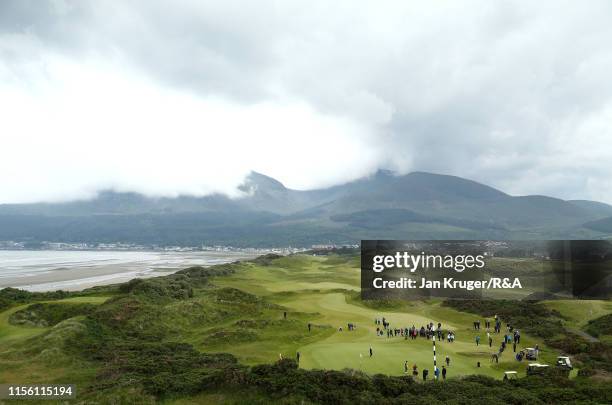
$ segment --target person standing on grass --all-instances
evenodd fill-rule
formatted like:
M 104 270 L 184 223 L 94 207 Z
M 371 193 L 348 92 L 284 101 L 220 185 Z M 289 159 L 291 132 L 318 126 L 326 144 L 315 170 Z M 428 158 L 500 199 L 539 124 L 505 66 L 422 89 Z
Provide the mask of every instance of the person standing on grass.
M 423 369 L 422 373 L 423 379 L 423 381 L 426 381 L 427 379 L 428 373 L 428 369 Z
M 312 327 L 311 323 L 308 323 L 308 331 L 311 332 L 311 325 Z
M 450 357 L 447 355 L 445 359 L 447 367 L 448 366 L 450 365 Z
M 492 347 L 492 343 L 493 341 L 492 337 L 489 337 L 489 347 Z
M 408 363 L 406 359 L 404 366 L 404 373 L 407 374 L 408 372 Z
M 444 381 L 446 378 L 447 370 L 445 366 L 443 366 L 442 369 L 442 375 Z
M 370 345 L 369 352 L 370 357 L 374 356 L 373 355 L 373 350 L 371 346 Z
M 300 360 L 300 353 L 298 350 L 296 354 L 297 363 L 299 364 Z
M 479 347 L 480 337 L 478 334 L 475 339 L 477 347 L 478 345 Z

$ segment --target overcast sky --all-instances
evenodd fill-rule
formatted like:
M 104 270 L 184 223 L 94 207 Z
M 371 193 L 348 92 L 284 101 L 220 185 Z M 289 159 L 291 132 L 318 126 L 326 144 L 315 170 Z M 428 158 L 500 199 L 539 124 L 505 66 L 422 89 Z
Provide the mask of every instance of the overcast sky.
M 417 170 L 457 175 L 489 184 L 512 194 L 543 194 L 569 199 L 594 199 L 612 203 L 612 1 L 369 1 L 167 1 L 0 1 L 0 203 L 60 200 L 91 197 L 100 189 L 143 192 L 151 195 L 204 194 L 217 191 L 231 193 L 251 169 L 267 174 L 296 189 L 330 186 L 370 174 L 380 167 L 404 173 Z

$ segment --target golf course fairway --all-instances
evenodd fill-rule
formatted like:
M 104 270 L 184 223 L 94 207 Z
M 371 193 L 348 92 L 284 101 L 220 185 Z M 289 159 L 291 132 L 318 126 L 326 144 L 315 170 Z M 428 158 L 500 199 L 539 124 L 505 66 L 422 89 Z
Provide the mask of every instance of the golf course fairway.
M 407 360 L 410 373 L 415 363 L 420 373 L 424 367 L 433 372 L 433 358 L 432 341 L 421 337 L 414 340 L 398 337 L 377 336 L 375 319 L 385 317 L 392 328 L 417 327 L 440 322 L 443 329 L 455 331 L 456 340 L 450 343 L 445 340 L 436 342 L 437 363 L 440 368 L 446 357 L 450 357 L 448 376 L 479 374 L 502 378 L 504 371 L 514 370 L 523 376 L 528 361 L 515 361 L 510 343 L 497 364 L 491 361 L 491 354 L 497 353 L 505 330 L 505 323 L 501 334 L 491 333 L 493 344 L 488 347 L 487 330 L 473 331 L 473 322 L 479 320 L 484 326 L 484 318 L 442 306 L 440 300 L 394 303 L 376 308 L 377 303 L 362 302 L 358 295 L 360 276 L 359 263 L 356 258 L 324 257 L 302 255 L 279 259 L 266 266 L 249 264 L 241 271 L 229 276 L 216 278 L 213 283 L 221 287 L 232 287 L 261 296 L 288 309 L 286 329 L 301 328 L 307 333 L 299 333 L 294 341 L 285 336 L 286 330 L 280 329 L 274 345 L 257 345 L 233 341 L 215 346 L 214 350 L 231 352 L 247 363 L 276 361 L 280 356 L 294 358 L 300 352 L 300 367 L 308 369 L 352 369 L 370 373 L 400 375 L 404 373 L 404 365 Z M 542 340 L 522 333 L 518 349 L 539 345 L 541 363 L 553 364 L 559 353 L 543 344 Z M 326 332 L 308 339 L 307 323 L 320 327 L 327 327 Z M 347 331 L 347 323 L 356 324 L 356 330 Z M 476 335 L 480 335 L 480 346 L 475 343 Z M 278 320 L 283 317 L 282 311 L 278 311 Z M 374 355 L 368 355 L 371 346 Z M 267 338 L 276 339 L 273 333 Z

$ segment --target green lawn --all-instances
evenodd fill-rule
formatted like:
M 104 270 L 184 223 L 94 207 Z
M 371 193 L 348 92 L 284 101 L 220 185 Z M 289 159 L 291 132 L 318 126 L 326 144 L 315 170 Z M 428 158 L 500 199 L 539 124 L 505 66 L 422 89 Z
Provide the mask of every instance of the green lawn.
M 440 305 L 439 301 L 408 303 L 397 309 L 383 311 L 370 308 L 351 296 L 350 291 L 359 289 L 360 276 L 358 264 L 353 261 L 347 262 L 333 258 L 300 256 L 298 260 L 291 258 L 276 261 L 273 266 L 254 266 L 228 277 L 219 278 L 214 281 L 219 286 L 238 288 L 259 295 L 266 296 L 268 300 L 288 308 L 290 321 L 297 313 L 300 321 L 287 323 L 288 330 L 297 327 L 305 329 L 308 322 L 318 325 L 329 325 L 328 335 L 318 333 L 314 341 L 301 333 L 292 340 L 284 333 L 270 334 L 265 342 L 258 341 L 245 343 L 233 342 L 215 346 L 215 350 L 231 352 L 247 363 L 276 360 L 280 355 L 294 357 L 298 350 L 301 354 L 300 366 L 306 368 L 335 369 L 351 368 L 371 373 L 381 373 L 393 375 L 403 374 L 405 360 L 411 365 L 416 364 L 420 370 L 426 368 L 433 370 L 432 342 L 420 337 L 415 341 L 401 337 L 388 338 L 376 336 L 374 318 L 384 316 L 393 327 L 418 326 L 441 322 L 444 328 L 449 328 L 455 331 L 457 337 L 455 343 L 437 342 L 438 365 L 448 355 L 451 359 L 448 375 L 483 374 L 500 378 L 505 370 L 515 370 L 524 373 L 526 362 L 519 363 L 514 360 L 511 346 L 505 351 L 498 365 L 490 362 L 491 354 L 497 351 L 503 335 L 492 335 L 494 340 L 492 349 L 486 343 L 486 331 L 480 331 L 481 345 L 477 347 L 475 343 L 476 332 L 472 331 L 472 321 L 479 319 L 476 315 L 460 312 Z M 542 353 L 540 361 L 552 364 L 558 355 L 556 351 L 545 346 L 540 340 L 523 333 L 520 348 L 539 345 Z M 348 322 L 356 323 L 358 330 L 350 332 L 345 329 Z M 373 347 L 374 357 L 369 357 L 369 346 Z M 282 312 L 278 310 L 275 315 L 280 319 Z M 482 367 L 476 367 L 479 360 Z

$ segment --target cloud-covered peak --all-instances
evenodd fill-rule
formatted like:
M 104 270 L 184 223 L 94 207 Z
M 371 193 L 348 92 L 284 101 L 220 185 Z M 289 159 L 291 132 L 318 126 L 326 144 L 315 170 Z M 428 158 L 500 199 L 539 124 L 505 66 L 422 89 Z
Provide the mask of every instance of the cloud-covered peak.
M 59 200 L 88 196 L 106 188 L 157 195 L 226 193 L 234 196 L 250 170 L 266 173 L 297 189 L 324 187 L 362 177 L 381 168 L 403 173 L 418 170 L 453 174 L 482 181 L 515 194 L 540 194 L 612 201 L 609 159 L 612 153 L 612 83 L 607 79 L 612 67 L 612 28 L 608 20 L 612 7 L 609 2 L 480 2 L 303 2 L 183 1 L 177 2 L 5 1 L 0 4 L 0 141 L 0 202 Z

